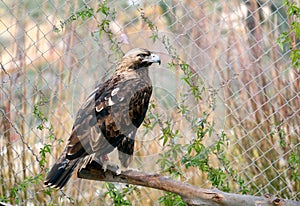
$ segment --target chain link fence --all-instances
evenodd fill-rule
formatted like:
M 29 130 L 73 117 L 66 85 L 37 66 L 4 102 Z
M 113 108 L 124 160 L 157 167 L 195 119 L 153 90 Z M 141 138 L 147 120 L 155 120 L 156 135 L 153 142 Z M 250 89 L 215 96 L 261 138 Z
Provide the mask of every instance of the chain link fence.
M 154 93 L 144 126 L 138 130 L 134 161 L 130 167 L 146 172 L 161 173 L 204 188 L 217 187 L 231 192 L 261 195 L 268 193 L 300 201 L 299 167 L 300 127 L 299 70 L 293 68 L 289 59 L 289 48 L 280 49 L 275 42 L 280 34 L 288 29 L 289 20 L 281 0 L 215 1 L 184 0 L 180 1 L 168 0 L 150 1 L 128 0 L 95 1 L 27 0 L 17 2 L 0 0 L 0 7 L 0 154 L 0 201 L 21 205 L 70 205 L 111 205 L 118 194 L 133 205 L 162 205 L 164 192 L 142 187 L 103 183 L 78 179 L 74 176 L 63 190 L 58 191 L 43 187 L 44 174 L 62 151 L 71 129 L 77 111 L 91 90 L 111 75 L 124 52 L 135 47 L 144 47 L 156 52 L 162 58 L 162 66 L 153 66 L 150 72 L 154 88 Z M 219 186 L 213 184 L 212 175 L 199 167 L 188 167 L 186 163 L 189 145 L 194 145 L 200 125 L 208 130 L 201 142 L 206 148 L 218 142 L 227 148 L 218 155 L 213 152 L 206 157 L 210 168 L 218 168 L 225 176 Z M 299 39 L 295 39 L 295 46 L 299 47 Z M 167 130 L 170 134 L 169 138 L 165 136 Z

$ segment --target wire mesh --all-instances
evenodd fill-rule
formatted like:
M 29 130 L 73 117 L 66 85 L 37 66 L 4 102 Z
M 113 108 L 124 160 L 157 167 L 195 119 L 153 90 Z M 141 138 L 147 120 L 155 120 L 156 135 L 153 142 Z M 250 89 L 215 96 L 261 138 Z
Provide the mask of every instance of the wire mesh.
M 189 106 L 189 116 L 195 119 L 201 118 L 202 113 L 211 107 L 211 119 L 214 123 L 214 134 L 205 140 L 206 144 L 211 144 L 218 139 L 218 132 L 222 130 L 227 133 L 229 144 L 227 151 L 230 162 L 229 167 L 237 171 L 237 175 L 244 178 L 243 184 L 249 188 L 249 194 L 260 195 L 269 193 L 300 201 L 299 174 L 293 174 L 291 159 L 299 154 L 299 71 L 293 68 L 288 57 L 289 49 L 280 50 L 276 41 L 280 34 L 288 29 L 288 19 L 283 5 L 280 0 L 250 1 L 208 1 L 188 0 L 178 1 L 170 0 L 148 1 L 112 0 L 107 2 L 109 14 L 99 12 L 89 16 L 81 12 L 91 8 L 96 10 L 103 1 L 62 1 L 58 0 L 36 1 L 0 1 L 0 76 L 1 80 L 0 95 L 1 124 L 0 137 L 1 168 L 0 175 L 0 198 L 2 202 L 18 203 L 19 205 L 54 204 L 110 205 L 112 201 L 107 194 L 107 184 L 72 178 L 64 190 L 51 192 L 43 187 L 39 178 L 44 177 L 46 168 L 52 165 L 62 150 L 70 132 L 77 110 L 95 86 L 107 79 L 114 70 L 123 53 L 133 47 L 144 47 L 156 52 L 161 56 L 162 65 L 150 71 L 154 89 L 152 104 L 156 107 L 150 107 L 148 121 L 158 123 L 151 129 L 142 126 L 138 131 L 134 162 L 131 167 L 148 172 L 163 172 L 158 160 L 166 153 L 159 125 L 171 121 L 171 127 L 177 129 L 182 137 L 176 140 L 184 146 L 193 140 L 194 135 L 186 119 L 177 112 L 182 104 Z M 202 79 L 197 88 L 203 87 L 202 99 L 198 101 L 192 100 L 190 89 L 182 77 L 184 72 L 169 67 L 175 54 L 185 61 L 193 70 L 192 78 L 196 76 Z M 132 204 L 151 205 L 159 204 L 159 198 L 163 192 L 141 187 L 133 187 L 126 197 Z M 182 180 L 208 189 L 212 185 L 199 170 L 186 169 Z M 180 158 L 169 157 L 169 161 L 180 162 Z M 104 20 L 109 20 L 109 27 L 103 27 Z M 232 192 L 240 192 L 240 188 L 232 188 Z M 116 184 L 116 188 L 123 189 L 124 185 Z M 50 154 L 42 155 L 50 147 Z M 295 47 L 299 47 L 298 39 Z M 145 17 L 152 22 L 145 21 Z

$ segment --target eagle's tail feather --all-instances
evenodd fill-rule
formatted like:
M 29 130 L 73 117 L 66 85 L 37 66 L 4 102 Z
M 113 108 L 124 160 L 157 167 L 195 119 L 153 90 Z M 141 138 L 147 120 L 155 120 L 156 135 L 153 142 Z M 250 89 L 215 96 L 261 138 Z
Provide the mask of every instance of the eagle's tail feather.
M 72 175 L 80 159 L 68 160 L 66 157 L 66 152 L 65 150 L 56 162 L 52 167 L 47 176 L 44 182 L 45 185 L 51 187 L 58 188 L 62 188 L 68 181 Z

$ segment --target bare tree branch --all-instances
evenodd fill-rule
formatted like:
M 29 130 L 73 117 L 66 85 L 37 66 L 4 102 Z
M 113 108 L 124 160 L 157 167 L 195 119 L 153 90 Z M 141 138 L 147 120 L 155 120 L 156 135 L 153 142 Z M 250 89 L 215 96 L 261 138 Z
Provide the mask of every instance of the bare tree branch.
M 130 184 L 143 186 L 153 188 L 170 192 L 175 193 L 181 196 L 184 201 L 189 205 L 193 205 L 228 206 L 254 206 L 252 205 L 271 206 L 275 205 L 278 206 L 293 206 L 300 205 L 300 202 L 289 200 L 285 200 L 275 197 L 271 195 L 265 195 L 264 197 L 227 193 L 223 192 L 216 189 L 204 189 L 185 183 L 173 180 L 170 178 L 162 176 L 158 174 L 150 174 L 134 170 L 127 170 L 118 175 L 114 172 L 117 169 L 112 166 L 108 166 L 107 172 L 104 172 L 100 164 L 94 161 L 89 164 L 79 169 L 77 174 L 79 178 L 101 181 L 112 182 L 117 182 Z

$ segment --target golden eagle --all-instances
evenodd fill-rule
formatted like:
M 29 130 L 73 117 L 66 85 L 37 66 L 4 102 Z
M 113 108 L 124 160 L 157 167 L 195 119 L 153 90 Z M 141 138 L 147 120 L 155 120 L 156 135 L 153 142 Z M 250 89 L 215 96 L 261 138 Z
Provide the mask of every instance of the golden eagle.
M 105 171 L 105 164 L 108 160 L 107 154 L 117 148 L 118 152 L 118 156 L 122 166 L 126 168 L 131 163 L 134 147 L 134 140 L 137 129 L 142 123 L 145 117 L 152 92 L 152 85 L 148 73 L 149 66 L 153 63 L 161 63 L 159 56 L 145 49 L 135 48 L 126 53 L 118 67 L 110 79 L 97 87 L 88 97 L 86 101 L 78 112 L 71 133 L 64 151 L 60 156 L 47 175 L 44 185 L 58 188 L 62 188 L 70 178 L 77 165 L 90 158 L 95 158 L 101 162 Z

